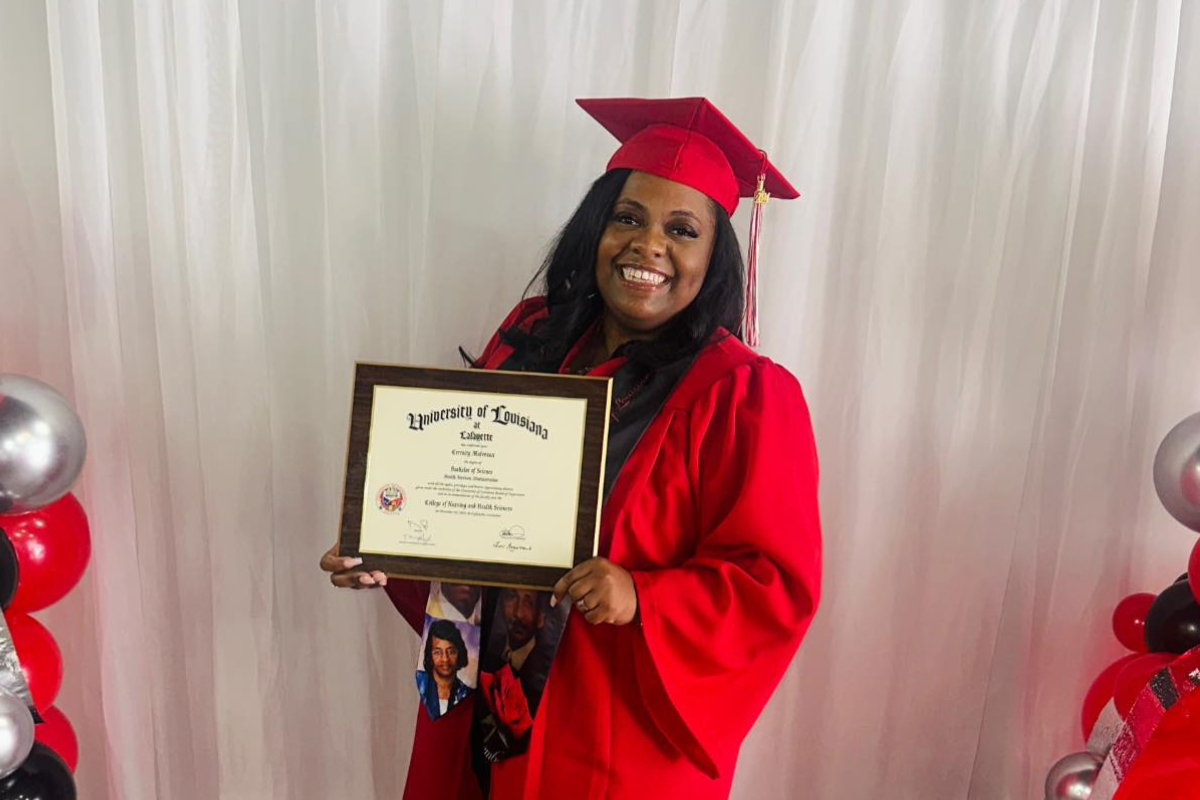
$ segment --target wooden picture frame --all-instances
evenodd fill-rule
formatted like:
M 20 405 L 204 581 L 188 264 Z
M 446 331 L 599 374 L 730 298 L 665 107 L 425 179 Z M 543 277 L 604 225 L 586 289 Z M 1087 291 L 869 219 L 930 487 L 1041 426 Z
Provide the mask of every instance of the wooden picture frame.
M 360 570 L 378 570 L 394 577 L 548 589 L 572 566 L 596 555 L 612 384 L 607 378 L 357 363 L 349 430 L 338 554 L 363 559 Z M 518 515 L 534 524 L 513 524 Z

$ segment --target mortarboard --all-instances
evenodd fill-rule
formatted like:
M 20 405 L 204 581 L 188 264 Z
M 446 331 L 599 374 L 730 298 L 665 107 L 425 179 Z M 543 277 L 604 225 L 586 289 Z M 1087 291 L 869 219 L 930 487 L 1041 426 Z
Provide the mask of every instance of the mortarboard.
M 643 99 L 634 98 L 577 99 L 579 105 L 622 143 L 607 165 L 607 169 L 634 169 L 689 186 L 711 198 L 732 216 L 741 197 L 753 197 L 755 202 L 751 221 L 744 326 L 747 343 L 756 347 L 758 338 L 756 292 L 757 248 L 763 207 L 771 194 L 787 200 L 800 195 L 768 159 L 765 152 L 757 147 L 706 98 Z

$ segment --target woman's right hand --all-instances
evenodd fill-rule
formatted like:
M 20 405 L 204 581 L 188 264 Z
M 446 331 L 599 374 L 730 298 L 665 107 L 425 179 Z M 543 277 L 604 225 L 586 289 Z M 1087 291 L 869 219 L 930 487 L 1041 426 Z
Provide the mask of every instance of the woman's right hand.
M 338 546 L 336 542 L 321 558 L 320 563 L 321 570 L 331 573 L 330 580 L 334 587 L 360 589 L 383 587 L 387 585 L 387 575 L 381 571 L 366 571 L 352 569 L 362 563 L 362 558 L 339 557 L 338 552 Z

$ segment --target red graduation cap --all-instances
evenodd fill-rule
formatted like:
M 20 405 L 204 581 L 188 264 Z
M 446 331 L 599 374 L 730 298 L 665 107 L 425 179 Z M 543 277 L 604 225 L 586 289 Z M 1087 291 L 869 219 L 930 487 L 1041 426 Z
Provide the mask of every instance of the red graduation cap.
M 757 316 L 756 293 L 757 252 L 762 209 L 770 195 L 790 200 L 799 196 L 798 192 L 770 162 L 765 152 L 758 148 L 705 98 L 644 99 L 636 98 L 609 98 L 605 99 L 580 99 L 576 102 L 622 143 L 608 163 L 607 169 L 634 169 L 689 186 L 711 198 L 732 215 L 736 209 L 739 197 L 754 197 L 755 203 L 751 223 L 744 325 L 747 344 L 757 345 Z

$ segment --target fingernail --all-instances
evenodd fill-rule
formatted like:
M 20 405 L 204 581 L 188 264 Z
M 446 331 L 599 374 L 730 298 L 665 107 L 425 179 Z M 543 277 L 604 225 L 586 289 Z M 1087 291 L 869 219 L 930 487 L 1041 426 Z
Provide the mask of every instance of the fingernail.
M 363 559 L 360 557 L 356 558 L 348 559 L 349 566 L 356 566 L 362 563 Z
M 550 607 L 553 608 L 557 605 L 558 599 L 554 596 L 552 596 L 549 603 Z

